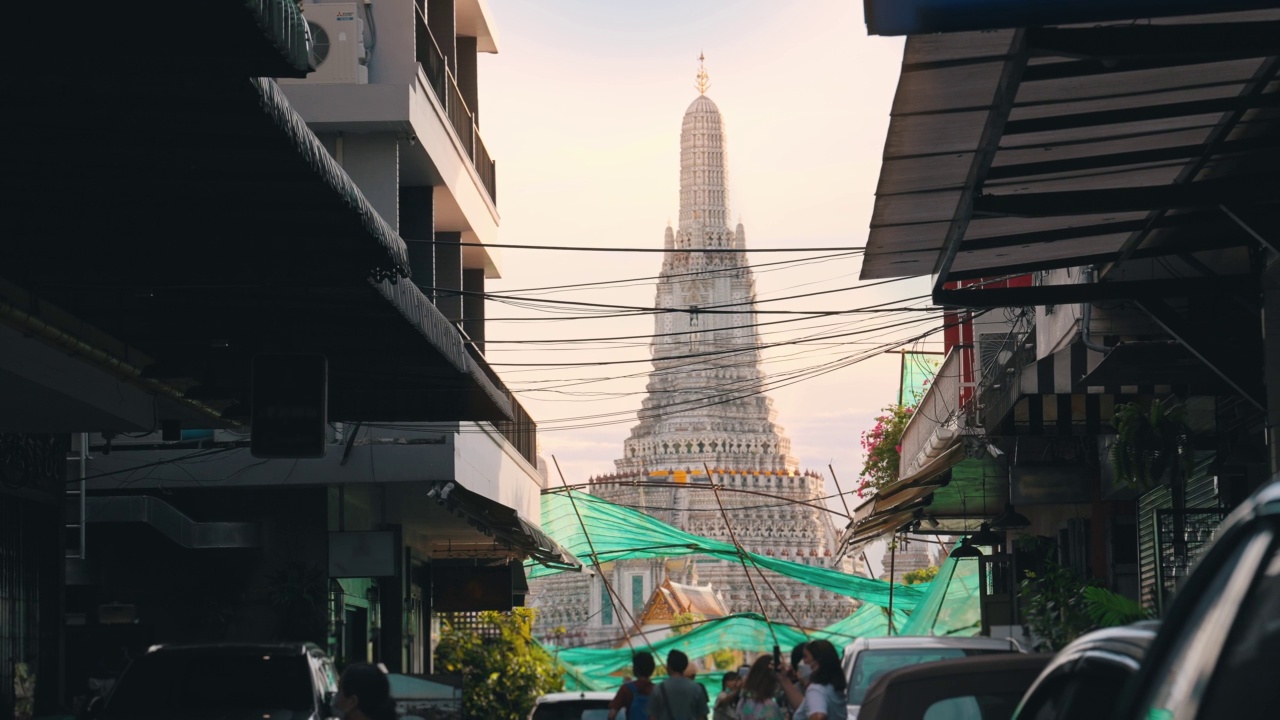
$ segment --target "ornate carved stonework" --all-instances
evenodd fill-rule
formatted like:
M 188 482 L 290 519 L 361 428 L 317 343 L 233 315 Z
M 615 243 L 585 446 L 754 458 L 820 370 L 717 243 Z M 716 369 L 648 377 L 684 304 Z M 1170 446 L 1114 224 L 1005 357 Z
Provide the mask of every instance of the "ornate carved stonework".
M 689 532 L 727 542 L 732 538 L 716 498 L 724 505 L 735 538 L 746 550 L 830 568 L 837 536 L 829 514 L 823 511 L 824 481 L 820 474 L 800 471 L 770 399 L 763 394 L 766 377 L 760 366 L 753 272 L 747 263 L 744 226 L 728 227 L 727 153 L 723 117 L 712 99 L 700 94 L 685 112 L 681 136 L 681 185 L 678 229 L 666 228 L 664 260 L 656 292 L 657 313 L 651 351 L 654 367 L 640 411 L 612 475 L 594 478 L 593 494 L 640 510 Z M 732 612 L 764 611 L 780 622 L 790 622 L 792 614 L 805 627 L 819 628 L 846 616 L 855 609 L 854 601 L 766 571 L 768 585 L 753 572 L 759 603 L 740 564 L 702 557 L 675 562 L 623 561 L 605 569 L 607 575 L 624 589 L 641 573 L 648 588 L 657 588 L 667 581 L 712 585 Z M 577 576 L 534 581 L 531 604 L 540 609 L 536 630 L 543 636 L 556 626 L 581 627 L 579 642 L 599 642 L 618 637 L 626 622 L 610 617 L 598 579 Z M 838 567 L 852 573 L 852 560 Z

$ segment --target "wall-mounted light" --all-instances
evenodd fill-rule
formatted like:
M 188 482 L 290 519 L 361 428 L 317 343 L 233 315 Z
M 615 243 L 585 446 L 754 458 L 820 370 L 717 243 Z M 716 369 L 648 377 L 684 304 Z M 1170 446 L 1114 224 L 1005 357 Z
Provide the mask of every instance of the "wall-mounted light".
M 345 591 L 340 582 L 335 578 L 331 578 L 329 584 L 330 636 L 340 636 L 340 629 L 344 622 L 345 608 Z
M 366 591 L 366 599 L 369 603 L 370 623 L 370 627 L 371 633 L 378 631 L 381 627 L 380 589 L 375 585 L 371 585 Z

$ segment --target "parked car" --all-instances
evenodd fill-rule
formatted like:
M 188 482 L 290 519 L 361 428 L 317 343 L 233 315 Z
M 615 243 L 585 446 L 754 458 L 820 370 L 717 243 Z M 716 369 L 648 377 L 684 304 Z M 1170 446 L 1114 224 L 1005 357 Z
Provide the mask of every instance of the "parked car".
M 1117 717 L 1151 720 L 1193 720 L 1276 717 L 1280 703 L 1280 515 L 1280 476 L 1276 476 L 1232 513 L 1217 532 L 1217 538 L 1174 599 L 1140 669 L 1121 701 Z
M 860 709 L 859 720 L 1009 720 L 1024 694 L 1051 660 L 1052 654 L 1005 653 L 923 663 L 885 673 L 873 682 L 866 693 Z
M 538 697 L 535 705 L 529 716 L 529 720 L 607 720 L 609 704 L 616 694 L 611 691 L 574 691 L 552 693 Z M 626 710 L 624 707 L 617 716 L 618 720 L 625 720 Z
M 855 720 L 870 685 L 882 675 L 890 671 L 927 662 L 987 654 L 1022 652 L 1022 648 L 1013 639 L 936 637 L 930 636 L 898 636 L 893 637 L 859 638 L 845 648 L 842 666 L 848 683 L 848 719 Z
M 1104 720 L 1111 717 L 1124 687 L 1137 672 L 1144 657 L 1156 634 L 1160 623 L 1149 621 L 1121 627 L 1102 629 L 1085 634 L 1062 649 L 1029 688 L 1013 716 L 1014 720 Z
M 158 645 L 132 662 L 103 701 L 93 705 L 89 711 L 96 720 L 143 720 L 226 719 L 319 720 L 335 716 L 330 706 L 337 693 L 337 678 L 330 658 L 316 646 L 308 643 L 256 644 Z

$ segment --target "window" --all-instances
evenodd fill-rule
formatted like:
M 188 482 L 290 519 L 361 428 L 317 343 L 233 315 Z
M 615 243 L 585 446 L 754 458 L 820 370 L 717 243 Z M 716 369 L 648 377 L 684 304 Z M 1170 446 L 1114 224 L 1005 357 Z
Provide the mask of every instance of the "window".
M 644 589 L 644 578 L 640 575 L 633 575 L 631 578 L 632 584 L 631 591 L 632 595 L 631 602 L 632 612 L 638 614 L 643 608 L 645 604 Z
M 601 595 L 601 626 L 609 626 L 613 625 L 613 608 L 607 585 L 602 579 L 600 583 Z

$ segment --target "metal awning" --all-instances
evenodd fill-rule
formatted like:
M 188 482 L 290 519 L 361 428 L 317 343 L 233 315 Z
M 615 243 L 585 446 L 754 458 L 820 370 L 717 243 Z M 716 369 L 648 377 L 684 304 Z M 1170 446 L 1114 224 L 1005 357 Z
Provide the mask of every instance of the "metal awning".
M 914 533 L 955 533 L 973 530 L 982 522 L 1002 510 L 1008 497 L 1008 476 L 1000 462 L 989 458 L 967 458 L 963 444 L 958 444 L 912 476 L 881 489 L 871 500 L 859 507 L 840 540 L 845 552 L 883 536 L 911 527 Z
M 966 306 L 965 291 L 944 289 L 946 283 L 1092 264 L 1110 270 L 1123 262 L 1238 250 L 1257 241 L 1226 212 L 1237 206 L 1247 215 L 1259 204 L 1274 204 L 1280 187 L 1280 87 L 1275 80 L 1280 43 L 1280 9 L 1169 18 L 1107 26 L 1075 26 L 909 36 L 886 143 L 862 279 L 936 274 L 935 301 Z M 1018 304 L 1053 304 L 1050 288 L 1029 288 Z M 1198 280 L 1190 277 L 1178 287 L 1139 288 L 1158 295 L 1186 293 Z
M 846 528 L 839 543 L 844 552 L 876 539 L 885 534 L 893 533 L 917 519 L 917 510 L 931 504 L 934 491 L 950 482 L 950 469 L 965 458 L 963 445 L 958 442 L 931 462 L 913 474 L 890 485 L 880 488 L 872 498 L 855 509 L 852 520 Z
M 58 328 L 71 336 L 108 337 L 119 361 L 229 417 L 248 408 L 251 358 L 261 352 L 322 352 L 329 360 L 329 418 L 336 420 L 509 420 L 512 412 L 509 394 L 469 356 L 459 333 L 409 279 L 406 245 L 325 150 L 270 79 L 254 75 L 301 75 L 295 6 L 290 0 L 252 0 L 244 4 L 200 0 L 165 7 L 165 20 L 175 32 L 152 35 L 145 44 L 103 42 L 103 38 L 133 36 L 127 14 L 96 6 L 71 12 L 50 5 L 32 9 L 40 18 L 95 51 L 92 71 L 65 53 L 34 64 L 9 83 L 8 104 L 23 110 L 4 114 L 5 135 L 21 139 L 6 157 L 4 235 L 10 239 L 0 247 L 0 275 L 39 300 L 21 310 L 38 320 L 69 315 L 76 321 Z
M 428 494 L 451 513 L 477 528 L 490 533 L 497 539 L 519 552 L 544 566 L 562 569 L 581 570 L 584 563 L 539 528 L 528 521 L 516 510 L 468 489 L 455 481 L 433 481 L 433 491 Z

